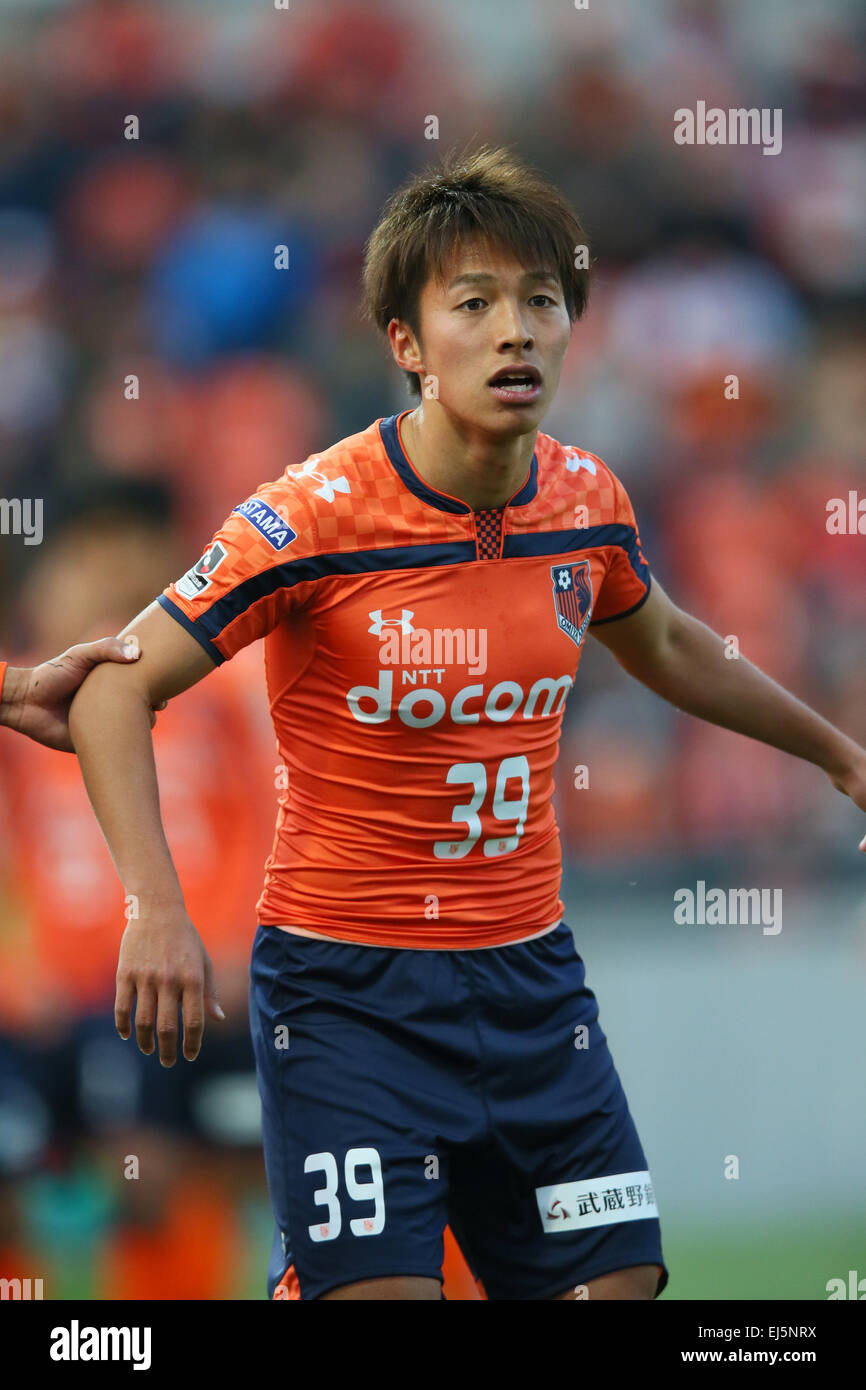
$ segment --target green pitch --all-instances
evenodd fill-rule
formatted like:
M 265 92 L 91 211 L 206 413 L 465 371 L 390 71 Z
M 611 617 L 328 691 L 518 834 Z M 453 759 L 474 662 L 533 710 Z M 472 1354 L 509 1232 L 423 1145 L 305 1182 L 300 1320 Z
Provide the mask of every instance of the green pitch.
M 829 1279 L 841 1278 L 848 1282 L 848 1270 L 857 1268 L 860 1278 L 866 1277 L 866 1219 L 861 1211 L 856 1216 L 804 1223 L 801 1216 L 793 1213 L 785 1225 L 755 1223 L 747 1228 L 701 1231 L 692 1226 L 677 1228 L 668 1220 L 662 1227 L 663 1249 L 671 1280 L 661 1299 L 712 1301 L 734 1299 L 828 1300 L 826 1285 Z

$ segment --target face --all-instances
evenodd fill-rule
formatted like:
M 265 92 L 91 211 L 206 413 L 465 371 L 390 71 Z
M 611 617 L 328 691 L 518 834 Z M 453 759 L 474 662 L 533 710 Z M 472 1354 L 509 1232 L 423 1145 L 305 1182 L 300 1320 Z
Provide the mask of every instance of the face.
M 555 265 L 524 266 L 481 241 L 461 245 L 441 281 L 433 275 L 424 286 L 419 303 L 420 335 L 416 338 L 409 326 L 393 319 L 388 330 L 398 365 L 421 373 L 422 404 L 434 399 L 467 430 L 503 438 L 535 432 L 556 392 L 572 328 Z M 505 368 L 531 368 L 532 381 L 528 390 L 517 382 L 495 385 L 490 380 Z

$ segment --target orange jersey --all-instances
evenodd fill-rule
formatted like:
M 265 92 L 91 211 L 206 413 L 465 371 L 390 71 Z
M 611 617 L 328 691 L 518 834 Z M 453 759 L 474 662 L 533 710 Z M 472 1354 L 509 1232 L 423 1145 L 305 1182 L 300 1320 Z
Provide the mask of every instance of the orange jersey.
M 574 680 L 587 627 L 635 611 L 649 594 L 650 578 L 629 499 L 622 485 L 600 459 L 539 433 L 526 480 L 504 507 L 480 511 L 427 485 L 407 459 L 394 415 L 294 466 L 235 508 L 195 566 L 158 599 L 219 664 L 263 637 L 268 698 L 286 784 L 280 788 L 275 837 L 256 911 L 260 922 L 370 945 L 454 949 L 500 945 L 549 930 L 560 920 L 561 845 L 551 797 L 564 703 Z

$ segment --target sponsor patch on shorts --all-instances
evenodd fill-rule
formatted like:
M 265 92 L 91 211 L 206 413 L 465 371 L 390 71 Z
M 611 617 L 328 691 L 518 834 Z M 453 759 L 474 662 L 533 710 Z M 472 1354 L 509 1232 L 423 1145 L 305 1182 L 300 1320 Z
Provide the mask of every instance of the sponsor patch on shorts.
M 633 1220 L 659 1217 L 650 1171 L 636 1171 L 586 1180 L 559 1183 L 534 1189 L 544 1233 L 583 1229 Z
M 289 526 L 288 521 L 266 503 L 256 497 L 252 497 L 232 509 L 241 515 L 256 529 L 260 532 L 275 550 L 283 550 L 298 534 Z

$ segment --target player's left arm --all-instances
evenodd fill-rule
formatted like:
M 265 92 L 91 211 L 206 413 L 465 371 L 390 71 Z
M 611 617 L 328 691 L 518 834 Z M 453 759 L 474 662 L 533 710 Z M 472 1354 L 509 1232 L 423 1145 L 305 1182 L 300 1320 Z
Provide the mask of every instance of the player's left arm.
M 701 621 L 675 606 L 654 577 L 649 595 L 636 613 L 589 628 L 593 635 L 611 651 L 622 668 L 667 701 L 687 713 L 781 749 L 822 768 L 837 789 L 849 796 L 860 809 L 866 811 L 866 750 L 802 702 L 741 655 L 731 655 L 730 645 Z M 866 853 L 866 836 L 858 847 Z

